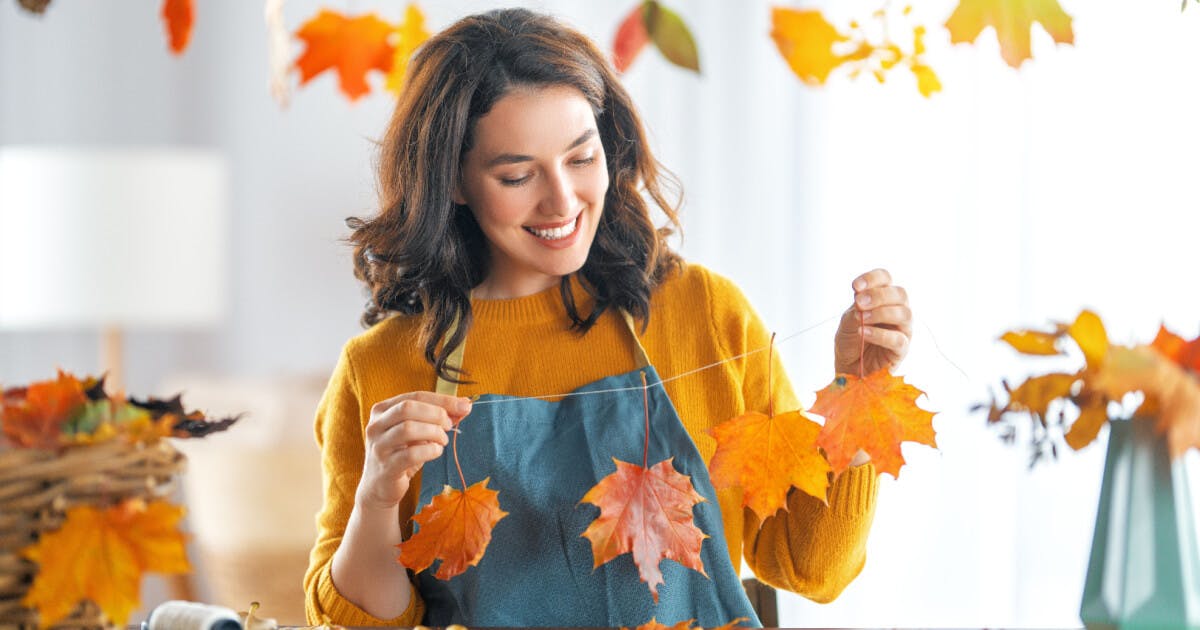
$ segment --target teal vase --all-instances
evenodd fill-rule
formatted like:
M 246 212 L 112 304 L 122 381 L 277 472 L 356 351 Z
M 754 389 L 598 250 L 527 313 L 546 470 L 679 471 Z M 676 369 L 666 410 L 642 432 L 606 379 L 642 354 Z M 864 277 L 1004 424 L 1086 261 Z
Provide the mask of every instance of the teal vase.
M 1088 628 L 1141 629 L 1200 629 L 1200 551 L 1197 544 L 1196 521 L 1183 460 L 1171 461 L 1164 439 L 1154 431 L 1154 419 L 1136 418 L 1130 421 L 1112 421 L 1089 563 L 1080 610 L 1081 619 Z

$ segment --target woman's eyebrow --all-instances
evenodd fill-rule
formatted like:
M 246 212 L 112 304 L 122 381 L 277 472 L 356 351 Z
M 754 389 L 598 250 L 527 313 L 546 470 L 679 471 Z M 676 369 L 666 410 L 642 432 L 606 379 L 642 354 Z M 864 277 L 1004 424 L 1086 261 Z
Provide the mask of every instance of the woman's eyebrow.
M 492 158 L 485 164 L 485 168 L 489 168 L 500 165 L 510 164 L 533 161 L 533 156 L 522 154 L 503 153 Z M 590 128 L 586 130 L 567 147 L 564 151 L 569 151 L 583 144 L 596 135 L 596 128 Z

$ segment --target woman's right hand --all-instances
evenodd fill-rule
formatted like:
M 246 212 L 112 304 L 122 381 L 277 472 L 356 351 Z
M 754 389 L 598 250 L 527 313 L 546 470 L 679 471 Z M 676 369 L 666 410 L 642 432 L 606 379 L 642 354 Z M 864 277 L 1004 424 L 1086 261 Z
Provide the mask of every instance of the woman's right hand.
M 423 464 L 439 457 L 448 442 L 447 432 L 471 411 L 470 399 L 423 391 L 402 394 L 377 403 L 372 408 L 366 430 L 364 468 L 356 493 L 356 503 L 363 508 L 378 509 L 390 509 L 395 507 L 407 493 L 412 478 Z

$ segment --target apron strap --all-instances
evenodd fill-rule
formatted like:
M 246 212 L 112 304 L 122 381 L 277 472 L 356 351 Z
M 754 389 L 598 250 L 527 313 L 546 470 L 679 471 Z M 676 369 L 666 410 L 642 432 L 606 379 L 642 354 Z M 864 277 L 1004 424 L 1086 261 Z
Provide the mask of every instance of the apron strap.
M 636 369 L 642 369 L 651 366 L 649 358 L 637 334 L 635 322 L 631 314 L 620 308 L 620 313 L 630 332 L 635 345 L 635 357 L 638 362 Z M 436 380 L 435 393 L 457 397 L 458 384 L 444 379 L 438 374 Z M 457 368 L 462 368 L 465 347 L 465 338 L 462 343 L 455 347 L 446 360 L 446 367 Z M 443 344 L 447 343 L 457 328 L 460 320 L 456 317 L 452 324 L 448 329 L 443 339 Z

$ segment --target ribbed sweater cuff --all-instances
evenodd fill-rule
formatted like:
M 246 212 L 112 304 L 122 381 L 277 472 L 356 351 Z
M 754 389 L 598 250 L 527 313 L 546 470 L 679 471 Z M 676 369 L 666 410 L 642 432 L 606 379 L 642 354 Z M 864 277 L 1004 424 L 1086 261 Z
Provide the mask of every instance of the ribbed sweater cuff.
M 404 612 L 392 619 L 382 619 L 369 614 L 342 596 L 332 581 L 331 572 L 332 563 L 328 563 L 321 573 L 318 583 L 319 598 L 322 606 L 330 618 L 335 624 L 343 626 L 413 626 L 420 623 L 424 614 L 424 605 L 414 587 L 408 606 Z
M 849 468 L 835 479 L 829 493 L 829 504 L 838 516 L 851 519 L 863 516 L 872 509 L 878 492 L 878 474 L 873 464 L 869 463 Z

